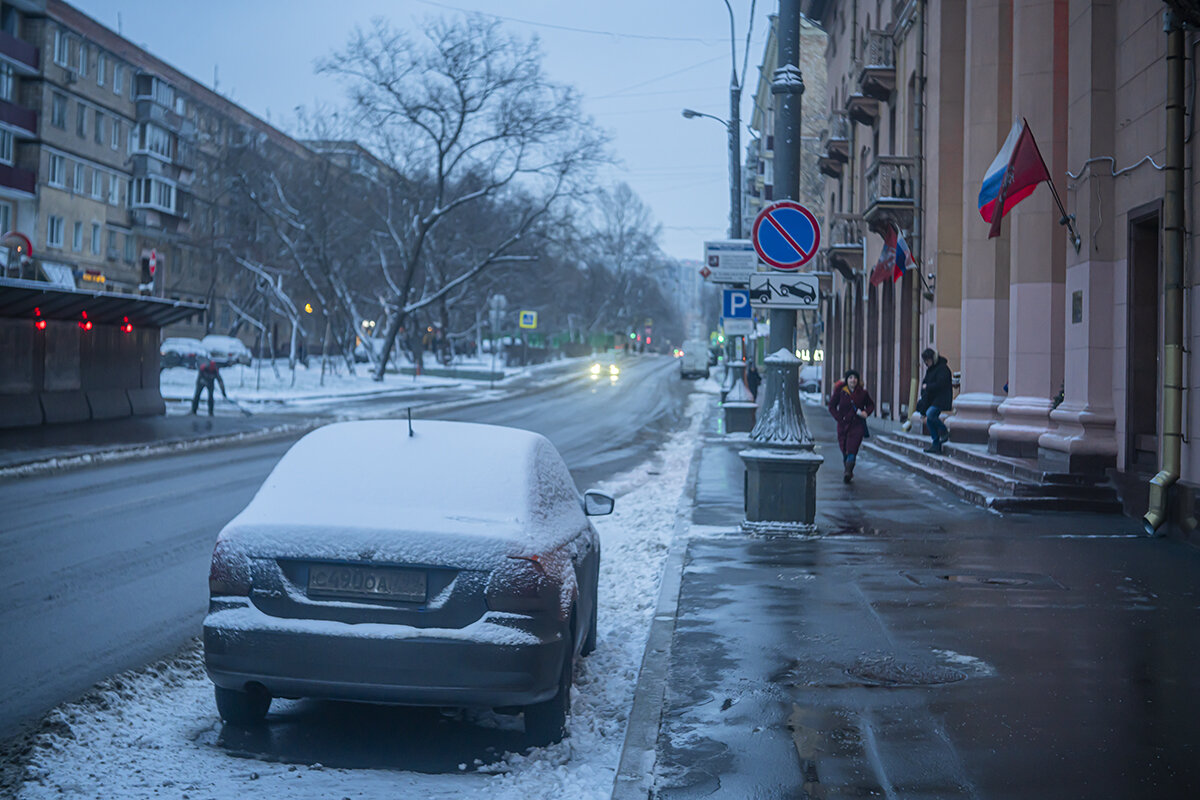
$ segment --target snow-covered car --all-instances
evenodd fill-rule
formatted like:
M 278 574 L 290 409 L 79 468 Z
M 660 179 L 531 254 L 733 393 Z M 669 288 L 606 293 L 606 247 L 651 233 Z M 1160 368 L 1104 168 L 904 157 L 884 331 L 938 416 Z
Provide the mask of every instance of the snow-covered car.
M 613 498 L 596 492 L 578 493 L 566 465 L 552 444 L 541 435 L 513 428 L 439 421 L 403 422 L 384 420 L 331 424 L 306 435 L 285 454 L 248 506 L 221 531 L 214 548 L 210 576 L 210 607 L 203 626 L 205 662 L 222 719 L 239 726 L 262 721 L 273 697 L 310 697 L 408 705 L 488 707 L 523 714 L 527 738 L 536 745 L 558 741 L 564 734 L 575 658 L 595 649 L 600 543 L 588 516 L 612 513 Z
M 190 369 L 196 369 L 199 361 L 209 357 L 209 351 L 201 341 L 197 339 L 184 337 L 169 337 L 163 341 L 160 347 L 160 369 L 179 367 Z
M 202 342 L 209 352 L 211 358 L 220 366 L 224 367 L 239 363 L 247 366 L 251 364 L 251 353 L 249 349 L 240 339 L 230 336 L 211 334 L 204 337 Z
M 821 390 L 820 386 L 823 375 L 823 367 L 819 365 L 805 365 L 800 368 L 799 377 L 799 390 L 803 392 L 817 393 Z

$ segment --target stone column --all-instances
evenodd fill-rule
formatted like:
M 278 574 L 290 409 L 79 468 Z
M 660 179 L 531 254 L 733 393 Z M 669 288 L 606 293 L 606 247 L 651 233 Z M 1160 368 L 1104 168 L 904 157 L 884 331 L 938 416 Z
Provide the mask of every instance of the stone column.
M 1103 474 L 1103 470 L 1116 465 L 1117 447 L 1113 401 L 1114 326 L 1113 321 L 1117 227 L 1113 201 L 1115 187 L 1106 164 L 1099 164 L 1077 183 L 1074 192 L 1063 200 L 1075 214 L 1084 246 L 1077 255 L 1073 247 L 1067 248 L 1064 402 L 1049 415 L 1058 428 L 1039 437 L 1039 462 L 1045 471 Z M 1115 153 L 1115 64 L 1116 0 L 1092 0 L 1080 4 L 1069 25 L 1069 112 L 1068 162 L 1074 170 L 1094 154 Z
M 1049 412 L 1064 380 L 1063 367 L 1066 238 L 1065 229 L 1058 225 L 1059 213 L 1048 186 L 1042 185 L 1004 218 L 1011 237 L 1009 326 L 1008 398 L 998 407 L 1002 420 L 989 429 L 989 450 L 1003 455 L 1037 458 L 1039 437 L 1052 429 Z M 1013 117 L 1027 119 L 1051 175 L 1060 189 L 1065 188 L 1067 113 L 1067 64 L 1068 0 L 1013 0 Z
M 961 392 L 955 400 L 955 414 L 947 420 L 954 442 L 987 443 L 989 429 L 998 419 L 997 407 L 1003 402 L 1008 370 L 1009 236 L 1007 224 L 999 238 L 988 240 L 989 225 L 980 218 L 976 203 L 984 175 L 1011 127 L 1012 39 L 1011 0 L 977 0 L 966 4 L 966 68 L 963 109 L 964 150 L 963 157 L 963 237 L 961 363 L 950 368 L 962 370 Z

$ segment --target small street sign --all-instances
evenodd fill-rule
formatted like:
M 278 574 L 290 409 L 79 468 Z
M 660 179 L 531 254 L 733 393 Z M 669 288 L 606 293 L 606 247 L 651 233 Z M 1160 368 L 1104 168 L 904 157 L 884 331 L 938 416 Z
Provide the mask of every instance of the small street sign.
M 753 318 L 748 317 L 746 318 L 726 318 L 722 320 L 722 326 L 726 335 L 733 336 L 740 336 L 753 334 L 754 328 L 754 322 Z
M 756 271 L 758 259 L 754 246 L 750 240 L 741 239 L 737 240 L 718 240 L 705 242 L 705 268 L 712 274 L 705 276 L 711 283 L 740 284 L 747 283 L 749 274 Z
M 752 314 L 749 291 L 737 289 L 726 289 L 723 293 L 723 310 L 722 315 L 724 319 L 735 318 L 750 318 Z
M 761 273 L 750 276 L 749 300 L 753 305 L 759 307 L 800 310 L 815 310 L 819 308 L 820 293 L 818 276 L 810 273 L 783 275 L 776 273 Z
M 759 257 L 773 268 L 784 270 L 795 270 L 816 256 L 820 243 L 820 228 L 815 216 L 801 204 L 788 200 L 782 200 L 771 204 L 761 211 L 753 224 L 751 240 Z
M 699 270 L 701 276 L 706 279 L 710 277 L 713 273 L 706 265 Z
M 155 274 L 157 266 L 157 254 L 156 249 L 152 249 L 149 255 L 149 271 L 152 276 Z
M 536 329 L 538 326 L 537 322 L 538 318 L 538 314 L 536 311 L 524 310 L 519 311 L 519 327 L 523 329 Z

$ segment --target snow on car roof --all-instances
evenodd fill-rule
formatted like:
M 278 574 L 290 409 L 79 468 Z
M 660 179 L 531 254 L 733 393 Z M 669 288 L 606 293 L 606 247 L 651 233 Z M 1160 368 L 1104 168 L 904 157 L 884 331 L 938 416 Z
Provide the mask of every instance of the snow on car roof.
M 523 544 L 533 549 L 556 546 L 587 526 L 571 475 L 554 446 L 541 435 L 519 429 L 460 422 L 414 420 L 411 438 L 405 421 L 379 420 L 338 423 L 315 430 L 296 443 L 276 466 L 248 507 L 223 530 L 221 539 L 246 538 L 257 540 L 250 549 L 284 555 L 290 549 L 309 555 L 343 556 L 348 547 L 372 551 L 376 557 L 406 560 L 430 555 L 412 548 L 430 546 L 428 534 L 443 538 L 445 543 L 489 540 L 495 545 Z

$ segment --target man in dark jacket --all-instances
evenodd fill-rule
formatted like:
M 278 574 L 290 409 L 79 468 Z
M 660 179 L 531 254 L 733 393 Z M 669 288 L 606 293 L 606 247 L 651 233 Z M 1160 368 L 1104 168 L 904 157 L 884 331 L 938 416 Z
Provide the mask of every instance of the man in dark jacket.
M 952 376 L 946 358 L 937 354 L 933 349 L 927 348 L 921 355 L 927 370 L 922 386 L 922 392 L 916 408 L 916 413 L 924 414 L 932 442 L 924 451 L 937 454 L 942 453 L 942 444 L 948 440 L 949 436 L 946 426 L 940 419 L 940 415 L 949 410 L 952 404 Z
M 222 396 L 227 398 L 225 387 L 217 365 L 212 359 L 207 359 L 199 365 L 196 385 L 191 408 L 191 414 L 196 414 L 203 389 L 208 389 L 208 415 L 213 417 L 214 403 L 214 384 L 219 384 Z

